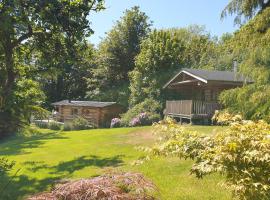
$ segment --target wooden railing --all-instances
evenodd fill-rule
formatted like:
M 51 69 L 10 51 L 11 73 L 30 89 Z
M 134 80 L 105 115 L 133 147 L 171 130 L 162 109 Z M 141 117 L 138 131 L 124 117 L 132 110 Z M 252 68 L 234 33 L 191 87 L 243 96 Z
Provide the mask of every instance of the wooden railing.
M 179 100 L 177 101 L 166 101 L 166 107 L 165 114 L 168 115 L 173 115 L 188 116 L 195 115 L 208 116 L 212 116 L 216 110 L 220 109 L 220 105 L 218 103 L 214 102 L 208 102 L 193 100 Z

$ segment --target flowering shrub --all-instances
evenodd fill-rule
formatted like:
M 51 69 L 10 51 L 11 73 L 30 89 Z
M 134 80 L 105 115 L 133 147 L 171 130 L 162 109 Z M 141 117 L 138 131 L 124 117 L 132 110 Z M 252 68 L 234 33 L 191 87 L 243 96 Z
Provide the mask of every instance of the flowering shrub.
M 147 113 L 145 112 L 141 113 L 140 113 L 138 117 L 141 123 L 141 125 L 149 125 L 149 118 Z
M 117 118 L 113 118 L 111 121 L 111 123 L 110 127 L 113 128 L 120 127 L 121 125 L 121 119 Z
M 148 113 L 144 112 L 141 113 L 137 116 L 131 120 L 129 125 L 132 126 L 141 126 L 150 125 L 152 124 L 152 120 L 149 117 Z
M 219 172 L 227 177 L 225 186 L 230 188 L 233 192 L 234 196 L 241 200 L 251 200 L 256 199 L 265 200 L 270 199 L 270 129 L 270 125 L 262 121 L 256 122 L 248 121 L 234 122 L 226 131 L 213 135 L 202 135 L 196 132 L 186 130 L 182 127 L 174 123 L 170 118 L 154 125 L 157 134 L 163 135 L 161 144 L 151 149 L 152 153 L 156 155 L 162 155 L 167 156 L 172 155 L 177 156 L 180 158 L 189 158 L 195 161 L 190 172 L 201 178 L 208 174 L 215 172 Z
M 243 120 L 242 116 L 238 114 L 236 115 L 234 115 L 226 111 L 216 111 L 212 118 L 212 120 L 215 124 L 222 125 L 228 125 L 234 122 L 241 122 Z
M 127 112 L 121 115 L 121 122 L 122 126 L 130 126 L 133 119 L 139 117 L 140 113 L 147 113 L 149 120 L 149 124 L 147 125 L 151 125 L 152 123 L 160 120 L 160 114 L 161 108 L 160 103 L 150 98 L 148 98 L 144 101 L 142 102 L 129 109 Z
M 140 126 L 141 124 L 139 117 L 136 117 L 132 119 L 130 123 L 130 126 L 135 127 L 136 126 Z

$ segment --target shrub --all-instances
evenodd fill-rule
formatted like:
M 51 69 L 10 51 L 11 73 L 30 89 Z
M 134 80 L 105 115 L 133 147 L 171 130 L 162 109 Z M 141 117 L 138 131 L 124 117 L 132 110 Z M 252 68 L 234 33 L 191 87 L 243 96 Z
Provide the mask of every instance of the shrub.
M 160 115 L 159 113 L 161 109 L 160 103 L 155 100 L 151 99 L 147 99 L 144 101 L 136 105 L 132 108 L 128 110 L 125 114 L 121 115 L 121 124 L 124 126 L 129 126 L 131 122 L 134 118 L 136 118 L 142 113 L 147 113 L 149 121 L 149 125 L 150 124 L 160 119 Z
M 113 128 L 120 127 L 121 125 L 121 119 L 117 118 L 113 118 L 111 121 L 111 123 L 110 127 Z
M 66 131 L 70 131 L 74 129 L 72 123 L 73 122 L 65 122 L 63 126 L 63 130 Z
M 129 126 L 134 126 L 132 127 L 139 126 L 141 125 L 140 119 L 137 117 L 134 118 L 130 121 Z
M 79 117 L 75 118 L 74 121 L 73 119 L 71 123 L 72 123 L 73 130 L 84 130 L 93 128 L 93 126 L 91 126 L 87 120 L 81 117 Z
M 256 199 L 265 200 L 270 199 L 270 184 L 269 180 L 270 174 L 270 125 L 262 121 L 256 122 L 248 121 L 234 122 L 226 131 L 213 135 L 204 136 L 194 132 L 186 130 L 182 127 L 175 124 L 173 120 L 168 119 L 154 125 L 157 132 L 162 134 L 165 142 L 153 148 L 152 152 L 157 155 L 175 155 L 181 158 L 190 158 L 196 161 L 190 172 L 201 178 L 208 174 L 215 172 L 219 172 L 226 176 L 226 185 L 232 189 L 234 195 L 238 197 L 241 200 L 251 200 Z
M 57 122 L 52 121 L 51 123 L 50 121 L 48 125 L 49 129 L 54 130 L 61 130 L 62 126 L 62 124 Z
M 12 169 L 15 164 L 15 163 L 14 161 L 10 161 L 6 158 L 2 157 L 1 159 L 0 157 L 0 175 L 1 175 L 6 172 Z
M 132 126 L 138 126 L 151 125 L 153 121 L 149 118 L 149 114 L 145 112 L 141 113 L 136 117 L 131 120 L 129 125 Z M 153 114 L 152 116 L 154 116 Z
M 214 124 L 223 125 L 228 125 L 234 122 L 241 122 L 243 120 L 241 115 L 240 114 L 234 115 L 225 110 L 221 111 L 215 111 L 215 113 L 212 118 L 212 120 Z
M 154 194 L 157 193 L 157 189 L 153 183 L 146 179 L 141 174 L 137 173 L 118 173 L 116 174 L 108 174 L 90 179 L 84 179 L 72 181 L 62 184 L 57 185 L 51 192 L 47 193 L 42 193 L 28 198 L 28 200 L 50 200 L 63 199 L 67 200 L 82 199 L 121 199 L 134 200 L 139 199 L 152 200 L 156 199 Z

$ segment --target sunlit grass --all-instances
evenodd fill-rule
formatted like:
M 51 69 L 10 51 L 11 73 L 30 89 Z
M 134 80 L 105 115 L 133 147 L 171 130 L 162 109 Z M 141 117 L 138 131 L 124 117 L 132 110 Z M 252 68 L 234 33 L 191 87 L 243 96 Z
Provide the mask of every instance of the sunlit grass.
M 10 180 L 10 177 L 19 169 L 17 176 L 10 183 L 0 198 L 7 199 L 21 199 L 26 195 L 48 189 L 55 183 L 62 179 L 75 179 L 95 176 L 103 173 L 107 170 L 112 169 L 141 172 L 158 186 L 162 199 L 195 199 L 230 199 L 229 192 L 221 188 L 218 183 L 223 179 L 217 175 L 208 177 L 202 180 L 198 180 L 194 176 L 189 174 L 189 170 L 192 164 L 192 161 L 179 160 L 178 158 L 158 158 L 147 162 L 138 166 L 134 166 L 130 163 L 146 154 L 143 152 L 138 151 L 134 148 L 141 145 L 150 145 L 154 143 L 154 136 L 151 135 L 151 127 L 144 127 L 142 128 L 99 129 L 84 131 L 58 132 L 43 130 L 39 135 L 24 137 L 20 136 L 9 139 L 0 143 L 0 156 L 5 156 L 12 160 L 16 160 L 16 165 L 13 171 L 7 176 L 1 179 L 1 186 Z M 210 133 L 217 127 L 198 126 L 186 127 L 192 129 L 205 133 Z

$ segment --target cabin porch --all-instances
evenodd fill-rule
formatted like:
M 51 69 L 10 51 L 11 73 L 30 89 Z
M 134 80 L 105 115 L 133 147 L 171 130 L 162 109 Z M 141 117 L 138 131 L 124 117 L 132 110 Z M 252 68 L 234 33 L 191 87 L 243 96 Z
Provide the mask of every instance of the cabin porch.
M 220 109 L 220 107 L 219 103 L 215 102 L 210 102 L 195 100 L 177 100 L 173 101 L 166 101 L 166 108 L 164 111 L 164 115 L 179 119 L 180 123 L 182 123 L 184 118 L 185 119 L 189 119 L 192 124 L 195 120 L 200 120 L 208 123 L 212 117 L 216 110 Z

